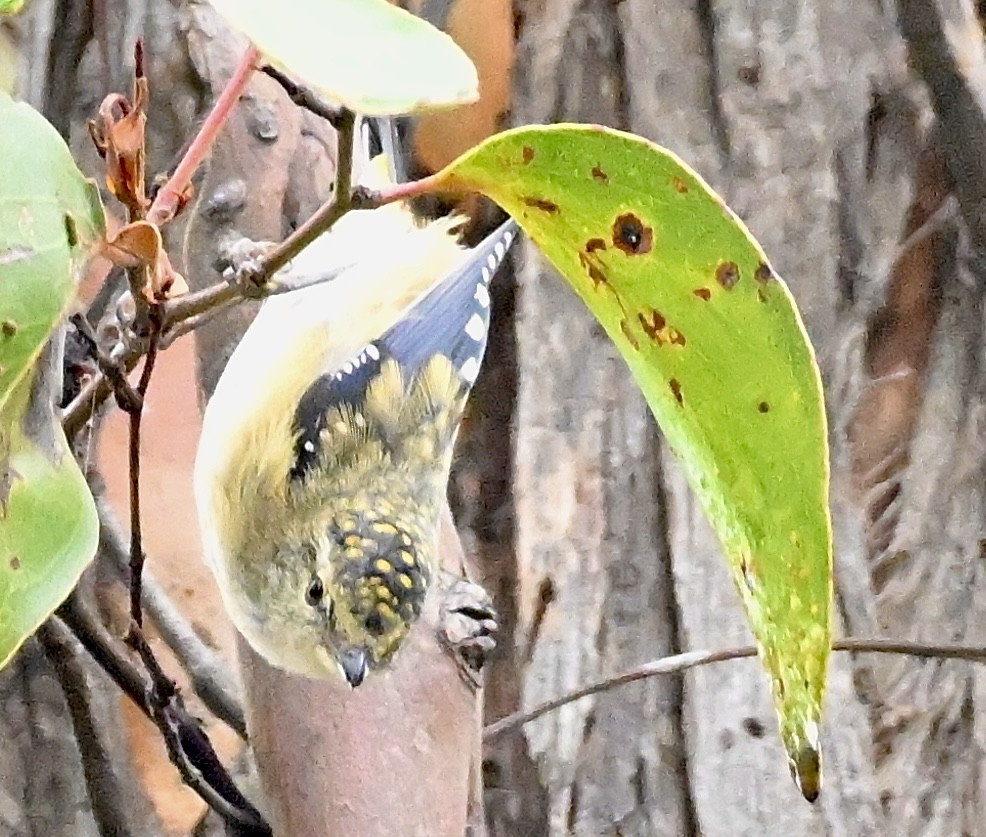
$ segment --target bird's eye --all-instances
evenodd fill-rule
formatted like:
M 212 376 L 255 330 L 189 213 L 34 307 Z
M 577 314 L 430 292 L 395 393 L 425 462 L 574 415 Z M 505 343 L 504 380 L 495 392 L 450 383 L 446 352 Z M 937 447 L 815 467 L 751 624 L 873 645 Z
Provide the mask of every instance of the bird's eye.
M 322 602 L 324 594 L 324 587 L 321 578 L 316 576 L 312 581 L 306 591 L 305 596 L 306 602 L 313 607 L 317 606 Z

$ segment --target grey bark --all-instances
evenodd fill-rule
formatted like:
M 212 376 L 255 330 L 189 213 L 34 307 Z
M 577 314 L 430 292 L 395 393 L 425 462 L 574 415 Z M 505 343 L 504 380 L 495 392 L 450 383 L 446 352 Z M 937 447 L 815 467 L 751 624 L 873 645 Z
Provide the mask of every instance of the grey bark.
M 892 4 L 822 0 L 801 2 L 552 0 L 518 3 L 521 23 L 513 122 L 598 121 L 642 134 L 676 151 L 710 182 L 750 226 L 797 297 L 824 371 L 832 431 L 838 630 L 849 634 L 983 642 L 982 283 L 954 234 L 936 268 L 944 297 L 928 371 L 918 391 L 919 418 L 905 449 L 888 550 L 873 551 L 867 505 L 848 440 L 860 403 L 881 382 L 868 380 L 866 353 L 872 322 L 883 305 L 916 188 L 920 154 L 936 148 L 925 86 L 909 67 Z M 721 665 L 575 703 L 492 745 L 490 763 L 515 764 L 519 753 L 536 772 L 539 782 L 506 783 L 488 796 L 489 819 L 516 834 L 985 834 L 983 674 L 970 665 L 836 655 L 832 664 L 825 729 L 826 787 L 816 808 L 803 802 L 788 777 L 764 674 L 754 660 Z M 742 645 L 750 640 L 717 543 L 622 365 L 602 334 L 531 247 L 527 249 L 514 313 L 518 352 L 513 454 L 516 581 L 511 656 L 501 664 L 517 682 L 514 705 L 487 706 L 491 716 L 556 696 L 591 678 L 674 651 Z M 957 102 L 976 114 L 982 39 L 967 3 L 941 3 L 951 41 L 973 85 Z M 966 154 L 983 140 L 968 112 L 956 114 L 966 133 L 947 132 Z M 946 154 L 961 199 L 984 185 Z M 912 3 L 917 15 L 937 4 Z M 887 555 L 906 556 L 887 570 Z

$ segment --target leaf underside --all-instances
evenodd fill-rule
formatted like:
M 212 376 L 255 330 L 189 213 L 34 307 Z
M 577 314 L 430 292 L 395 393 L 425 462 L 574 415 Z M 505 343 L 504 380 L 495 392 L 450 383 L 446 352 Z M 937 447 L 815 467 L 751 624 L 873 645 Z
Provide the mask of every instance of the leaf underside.
M 250 38 L 271 62 L 354 111 L 367 115 L 389 115 L 418 112 L 473 102 L 478 98 L 478 75 L 471 61 L 450 37 L 419 18 L 382 0 L 295 0 L 289 14 L 265 0 L 209 0 L 230 24 Z

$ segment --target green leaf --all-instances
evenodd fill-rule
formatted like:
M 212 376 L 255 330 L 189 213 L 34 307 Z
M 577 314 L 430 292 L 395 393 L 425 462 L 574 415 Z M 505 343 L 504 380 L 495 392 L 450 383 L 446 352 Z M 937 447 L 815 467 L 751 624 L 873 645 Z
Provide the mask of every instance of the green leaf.
M 417 112 L 468 103 L 478 99 L 478 75 L 471 61 L 449 36 L 417 17 L 383 0 L 297 0 L 290 4 L 273 4 L 268 0 L 210 0 L 215 8 L 236 28 L 253 41 L 269 61 L 356 112 L 368 115 L 388 115 Z
M 828 498 L 829 471 L 825 413 L 819 371 L 792 296 L 746 228 L 701 178 L 672 153 L 638 137 L 593 126 L 526 127 L 495 136 L 450 165 L 437 179 L 439 187 L 475 189 L 488 195 L 510 213 L 580 295 L 622 353 L 721 540 L 772 685 L 783 740 L 803 794 L 810 800 L 817 796 L 820 780 L 818 730 L 831 637 L 832 551 Z
M 20 645 L 66 597 L 94 553 L 98 529 L 94 503 L 63 434 L 53 405 L 61 386 L 60 338 L 55 332 L 75 295 L 78 275 L 92 248 L 104 233 L 104 218 L 96 185 L 82 176 L 58 134 L 35 110 L 0 93 L 0 279 L 0 665 L 5 664 Z
M 0 16 L 5 15 L 12 15 L 21 11 L 25 4 L 25 0 L 0 0 Z

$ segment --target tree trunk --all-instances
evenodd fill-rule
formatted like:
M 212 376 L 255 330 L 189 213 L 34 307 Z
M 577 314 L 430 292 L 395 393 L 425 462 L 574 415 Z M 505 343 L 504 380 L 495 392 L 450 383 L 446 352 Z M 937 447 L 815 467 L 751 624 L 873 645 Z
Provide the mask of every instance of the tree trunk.
M 983 279 L 948 195 L 954 181 L 978 172 L 962 162 L 983 140 L 972 125 L 963 144 L 936 131 L 922 78 L 907 69 L 908 51 L 890 4 L 824 0 L 687 0 L 553 0 L 518 3 L 519 41 L 512 123 L 594 121 L 640 133 L 674 150 L 700 172 L 749 225 L 798 299 L 822 367 L 831 418 L 838 631 L 848 635 L 981 643 L 984 637 L 983 502 Z M 986 834 L 983 674 L 969 663 L 835 654 L 823 733 L 826 785 L 818 805 L 806 805 L 789 779 L 764 674 L 755 660 L 726 663 L 585 698 L 497 740 L 487 753 L 489 818 L 499 834 Z M 512 407 L 514 557 L 492 547 L 483 554 L 491 579 L 511 575 L 501 609 L 511 618 L 508 653 L 496 664 L 487 720 L 571 690 L 584 682 L 675 651 L 736 646 L 751 641 L 721 551 L 620 359 L 583 308 L 528 245 L 508 327 L 516 328 L 516 402 Z M 940 4 L 976 102 L 983 39 L 968 3 Z M 913 5 L 928 21 L 932 2 Z M 947 98 L 937 116 L 947 123 Z

